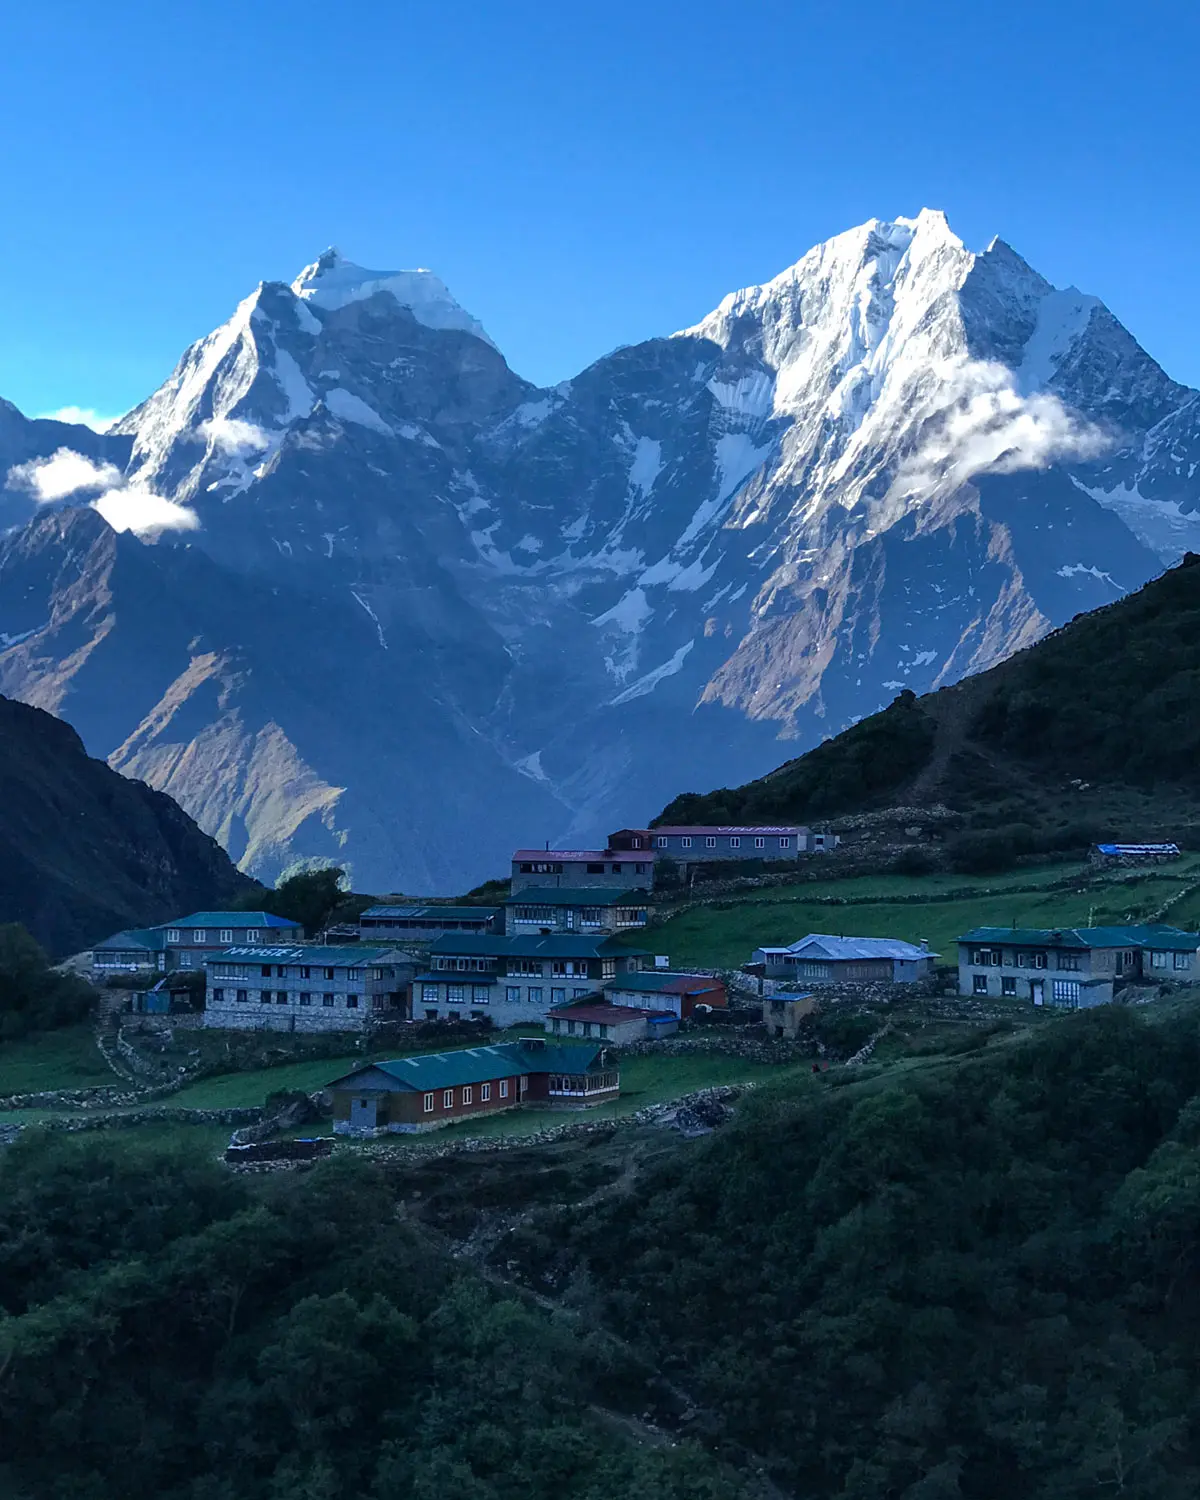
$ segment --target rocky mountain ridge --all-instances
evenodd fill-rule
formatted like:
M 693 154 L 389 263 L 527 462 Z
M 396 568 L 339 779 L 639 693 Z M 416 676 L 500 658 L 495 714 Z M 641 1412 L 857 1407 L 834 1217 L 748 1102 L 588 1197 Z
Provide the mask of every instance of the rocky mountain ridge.
M 871 222 L 816 247 L 774 281 L 729 296 L 696 326 L 613 352 L 575 378 L 539 391 L 514 373 L 479 325 L 429 272 L 366 272 L 328 251 L 290 285 L 264 282 L 227 324 L 189 349 L 166 384 L 113 429 L 109 441 L 130 447 L 114 484 L 110 472 L 53 499 L 54 457 L 12 466 L 27 497 L 25 526 L 0 542 L 0 689 L 72 717 L 94 751 L 177 797 L 249 870 L 270 877 L 298 856 L 335 856 L 363 887 L 459 890 L 502 867 L 511 846 L 546 839 L 579 842 L 643 818 L 681 783 L 721 785 L 765 770 L 890 701 L 988 667 L 1080 611 L 1108 602 L 1149 579 L 1200 534 L 1200 397 L 1170 380 L 1096 298 L 1054 289 L 1007 245 L 969 252 L 938 213 Z M 94 501 L 123 534 L 77 530 L 55 507 Z

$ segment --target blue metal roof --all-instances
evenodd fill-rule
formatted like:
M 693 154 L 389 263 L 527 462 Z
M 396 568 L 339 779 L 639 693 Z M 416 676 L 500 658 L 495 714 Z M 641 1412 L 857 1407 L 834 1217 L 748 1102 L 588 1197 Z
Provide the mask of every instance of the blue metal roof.
M 1013 946 L 1038 946 L 1075 949 L 1110 948 L 1155 948 L 1169 950 L 1194 951 L 1200 948 L 1200 935 L 1163 925 L 1134 924 L 1126 926 L 1060 929 L 1034 929 L 994 927 L 977 927 L 961 936 L 958 943 L 982 943 Z
M 460 906 L 429 904 L 403 905 L 378 905 L 367 908 L 359 916 L 364 917 L 405 919 L 428 918 L 434 921 L 462 921 L 477 920 L 486 922 L 498 915 L 500 908 L 492 906 Z
M 425 1054 L 365 1065 L 324 1085 L 332 1089 L 354 1086 L 351 1081 L 372 1070 L 379 1070 L 405 1090 L 420 1092 L 464 1084 L 472 1084 L 520 1074 L 561 1072 L 581 1073 L 596 1065 L 604 1044 L 569 1044 L 530 1039 L 433 1054 Z
M 760 951 L 771 953 L 786 953 L 808 957 L 836 960 L 865 960 L 882 958 L 909 961 L 938 956 L 928 949 L 900 940 L 885 938 L 848 937 L 813 933 L 785 947 L 763 946 Z
M 252 930 L 268 928 L 279 929 L 300 930 L 302 925 L 294 920 L 280 917 L 260 911 L 201 911 L 160 924 L 156 930 L 194 928 L 224 928 Z
M 290 944 L 277 946 L 255 945 L 234 945 L 212 953 L 208 961 L 217 963 L 235 960 L 251 963 L 295 964 L 317 966 L 360 968 L 375 965 L 394 965 L 405 960 L 398 959 L 395 948 L 378 948 L 353 945 L 340 947 L 311 944 Z

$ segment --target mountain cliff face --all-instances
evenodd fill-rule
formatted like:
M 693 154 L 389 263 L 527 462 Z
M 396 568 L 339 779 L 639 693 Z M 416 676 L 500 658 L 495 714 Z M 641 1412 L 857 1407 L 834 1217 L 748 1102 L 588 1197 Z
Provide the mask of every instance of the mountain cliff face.
M 68 954 L 121 928 L 162 922 L 190 910 L 219 906 L 252 886 L 217 845 L 165 795 L 115 773 L 102 762 L 89 758 L 75 731 L 61 720 L 34 708 L 0 697 L 0 920 L 21 922 L 54 955 Z
M 679 787 L 743 781 L 888 702 L 902 686 L 922 691 L 990 666 L 1075 614 L 1137 588 L 1200 535 L 1200 396 L 1172 382 L 1095 298 L 1053 288 L 1002 241 L 970 253 L 935 212 L 871 222 L 817 247 L 772 282 L 734 294 L 693 328 L 610 354 L 564 385 L 539 391 L 514 375 L 480 326 L 429 272 L 366 272 L 329 251 L 289 285 L 265 282 L 110 437 L 130 447 L 117 484 L 107 470 L 63 498 L 64 466 L 23 464 L 26 524 L 0 545 L 0 689 L 72 717 L 94 753 L 170 792 L 251 871 L 270 877 L 298 855 L 336 855 L 362 887 L 456 890 L 502 867 L 514 843 L 589 839 L 662 803 Z

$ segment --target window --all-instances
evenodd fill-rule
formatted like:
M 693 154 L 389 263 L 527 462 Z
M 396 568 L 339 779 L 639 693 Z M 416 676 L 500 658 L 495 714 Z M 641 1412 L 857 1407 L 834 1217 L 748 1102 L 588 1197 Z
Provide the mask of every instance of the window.
M 172 943 L 177 943 L 180 939 L 180 930 L 172 928 L 167 930 L 166 937 L 167 942 Z
M 600 1039 L 607 1039 L 609 1034 L 609 1026 L 603 1022 L 598 1025 L 598 1031 Z
M 1167 965 L 1168 954 L 1164 951 L 1156 950 L 1151 953 L 1151 967 L 1157 969 L 1165 969 Z
M 207 929 L 198 929 L 193 931 L 193 942 L 197 944 L 204 944 L 207 940 Z
M 248 990 L 244 989 L 240 989 L 236 991 L 236 999 L 238 1003 L 246 1003 L 248 1000 Z
M 729 840 L 729 847 L 732 849 L 740 849 L 741 840 L 739 836 L 731 836 Z
M 552 987 L 550 993 L 550 1000 L 552 1005 L 564 1002 L 566 998 L 565 988 L 560 988 Z
M 329 1008 L 334 1007 L 335 997 L 333 993 L 324 993 L 322 996 L 322 1003 L 324 1007 Z
M 602 875 L 604 872 L 604 863 L 587 863 L 586 870 L 588 874 L 597 875 Z
M 1079 961 L 1079 955 L 1075 953 L 1060 952 L 1058 955 L 1058 962 L 1057 966 L 1060 971 L 1078 971 L 1080 966 Z
M 509 1095 L 509 1082 L 506 1078 L 499 1081 L 499 1096 L 506 1099 Z
M 385 971 L 381 968 L 374 968 L 372 971 L 372 978 L 377 981 L 382 981 L 385 976 Z
M 312 996 L 310 992 L 301 992 L 299 995 L 299 1004 L 302 1006 L 310 1006 L 312 1001 Z
M 286 1005 L 288 1002 L 288 992 L 285 990 L 276 992 L 276 1004 Z
M 508 1003 L 520 1003 L 521 997 L 521 990 L 519 986 L 511 986 L 506 988 L 506 999 Z
M 426 983 L 422 985 L 422 1001 L 426 1004 L 436 1004 L 439 999 L 439 986 L 435 983 Z
M 603 909 L 598 907 L 583 907 L 580 913 L 582 926 L 601 926 L 603 922 Z
M 555 915 L 554 908 L 543 905 L 523 905 L 517 907 L 515 913 L 517 921 L 536 922 L 549 924 L 553 922 Z
M 790 848 L 791 841 L 790 837 L 779 837 L 779 847 L 782 849 Z
M 1015 967 L 1022 968 L 1028 967 L 1028 961 L 1029 957 L 1025 952 L 1019 951 L 1015 954 Z
M 1002 976 L 1001 983 L 1001 993 L 1005 996 L 1016 996 L 1016 978 L 1013 976 Z
M 261 990 L 259 996 L 260 1004 L 271 1004 L 271 991 L 267 990 Z
M 348 994 L 346 998 L 346 1007 L 352 1009 L 358 1008 L 359 1002 L 359 998 L 357 994 Z
M 486 985 L 475 985 L 472 989 L 474 1004 L 490 1004 L 490 987 Z
M 451 1004 L 464 1003 L 465 999 L 465 986 L 461 984 L 449 984 L 447 987 L 447 1002 Z
M 346 977 L 348 982 L 360 982 L 363 976 L 362 970 L 358 968 L 352 968 L 347 971 Z
M 754 845 L 756 849 L 761 849 L 765 848 L 765 838 L 761 836 L 756 836 L 754 840 Z
M 327 980 L 333 980 L 335 977 L 335 970 L 331 967 L 326 967 L 324 970 L 324 978 Z
M 572 989 L 572 998 L 580 998 L 586 996 L 589 992 L 586 987 L 581 988 L 577 987 Z
M 973 977 L 973 993 L 986 995 L 988 991 L 988 980 L 986 974 L 975 974 Z
M 634 866 L 635 873 L 640 875 L 645 873 L 646 869 L 646 865 L 643 863 L 636 863 Z
M 312 977 L 311 972 L 311 968 L 308 966 L 301 966 L 300 971 L 300 977 L 304 979 L 309 979 Z
M 620 875 L 624 873 L 623 866 L 619 863 L 613 863 L 611 866 L 611 873 L 613 874 Z
M 276 977 L 281 978 L 285 977 L 285 967 L 281 965 L 275 967 L 275 973 Z
M 443 1107 L 448 1109 L 453 1107 L 454 1100 L 452 1089 L 448 1089 L 443 1092 Z
M 692 844 L 692 840 L 690 836 L 682 836 L 680 842 L 681 848 L 690 848 Z
M 462 1090 L 462 1103 L 467 1106 L 473 1102 L 473 1090 L 471 1086 L 464 1086 Z
M 185 969 L 193 967 L 193 958 L 190 952 L 185 951 L 180 956 L 180 960 L 179 967 Z
M 659 836 L 655 838 L 655 846 L 660 849 L 665 849 L 669 847 L 669 839 L 664 836 Z
M 1054 1003 L 1070 1007 L 1077 1006 L 1080 998 L 1081 986 L 1078 981 L 1055 980 L 1052 987 Z
M 554 976 L 587 976 L 587 960 L 569 960 L 554 960 L 552 964 L 552 972 Z
M 261 977 L 270 978 L 272 972 L 270 964 L 260 966 Z
M 233 929 L 221 929 L 219 939 L 222 943 L 233 943 Z
M 706 848 L 715 849 L 717 844 L 717 840 L 715 836 L 706 836 L 705 843 Z
M 215 1003 L 222 1003 L 224 999 L 224 991 L 220 988 L 214 988 L 212 991 L 212 998 Z
M 257 930 L 247 930 L 245 933 L 245 941 L 250 944 L 254 944 L 258 942 L 260 937 L 260 932 Z
M 423 1100 L 423 1108 L 426 1113 L 433 1112 L 435 1095 L 431 1092 L 425 1094 Z
M 568 1020 L 567 1027 L 568 1034 L 575 1035 L 576 1031 L 576 1022 L 573 1020 Z
M 1184 951 L 1177 951 L 1174 955 L 1174 969 L 1177 971 L 1188 970 L 1191 966 L 1191 953 Z
M 602 978 L 613 978 L 616 974 L 616 960 L 611 958 L 604 958 L 601 963 L 601 972 Z
M 1047 954 L 1044 952 L 1037 952 L 1032 955 L 1033 967 L 1036 969 L 1045 969 L 1047 966 Z
M 480 1096 L 481 1102 L 486 1102 L 490 1101 L 491 1095 L 491 1083 L 484 1083 L 481 1085 Z
M 539 1005 L 543 1003 L 543 988 L 539 986 L 531 987 L 528 992 L 529 1003 Z
M 434 1009 L 426 1009 L 425 1014 L 425 1019 L 428 1021 L 436 1021 L 438 1018 L 438 1012 Z

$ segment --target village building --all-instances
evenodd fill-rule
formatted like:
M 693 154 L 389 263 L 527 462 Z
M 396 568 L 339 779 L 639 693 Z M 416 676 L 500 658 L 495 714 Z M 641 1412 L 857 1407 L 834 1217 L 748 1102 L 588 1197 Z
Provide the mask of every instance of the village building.
M 609 979 L 640 969 L 649 954 L 617 944 L 604 935 L 533 934 L 525 936 L 446 935 L 430 945 L 429 968 L 413 981 L 412 1019 L 489 1019 L 498 1027 L 543 1019 L 553 1006 L 594 993 Z
M 1034 929 L 983 927 L 970 930 L 958 940 L 959 992 L 964 995 L 1005 996 L 1066 1009 L 1081 1009 L 1111 1002 L 1118 983 L 1164 980 L 1194 984 L 1199 972 L 1200 936 L 1170 926 L 1137 924 L 1128 926 L 1070 929 Z
M 621 931 L 645 926 L 650 915 L 649 894 L 645 889 L 628 890 L 597 887 L 578 889 L 534 886 L 524 888 L 504 902 L 504 930 L 511 935 L 526 933 L 580 932 L 595 933 Z
M 326 1085 L 333 1102 L 334 1133 L 369 1138 L 388 1133 L 420 1133 L 467 1119 L 531 1105 L 554 1109 L 585 1109 L 616 1100 L 620 1087 L 619 1065 L 603 1045 L 564 1045 L 535 1037 L 520 1041 L 468 1048 L 364 1065 Z
M 206 960 L 205 1028 L 300 1032 L 367 1031 L 380 1022 L 406 1018 L 407 990 L 415 965 L 394 948 L 335 947 L 316 945 L 250 945 L 229 947 Z
M 92 951 L 93 969 L 97 977 L 148 968 L 162 972 L 203 968 L 205 960 L 228 946 L 276 941 L 283 942 L 303 940 L 303 926 L 293 921 L 263 912 L 223 911 L 206 911 L 194 913 L 154 927 L 119 933 L 96 945 Z
M 1174 861 L 1181 857 L 1181 850 L 1175 842 L 1161 843 L 1101 843 L 1094 846 L 1090 854 L 1090 862 L 1101 867 L 1152 865 Z
M 658 968 L 644 971 L 624 972 L 608 980 L 603 987 L 605 1000 L 614 1005 L 672 1014 L 678 1020 L 687 1020 L 700 1005 L 714 1009 L 725 1009 L 728 1003 L 725 982 L 718 977 L 674 972 Z
M 119 932 L 95 945 L 92 951 L 93 977 L 98 979 L 133 975 L 146 970 L 164 973 L 167 966 L 165 932 L 161 929 L 133 929 Z
M 358 923 L 358 937 L 363 942 L 384 942 L 429 941 L 449 933 L 495 934 L 504 931 L 504 908 L 492 906 L 461 906 L 432 904 L 374 905 L 361 912 Z
M 910 983 L 932 975 L 937 955 L 923 942 L 919 946 L 898 939 L 833 936 L 829 934 L 810 934 L 786 947 L 763 946 L 754 952 L 750 966 L 759 968 L 766 982 L 765 989 L 776 989 L 775 981 L 784 980 L 789 988 L 814 984 L 885 982 Z
M 574 890 L 600 888 L 627 890 L 652 887 L 654 878 L 654 854 L 643 851 L 518 849 L 513 855 L 510 889 L 513 895 L 527 888 L 562 888 Z
M 720 861 L 795 860 L 807 855 L 828 852 L 840 842 L 837 836 L 826 832 L 816 833 L 802 825 L 664 825 L 650 829 L 623 829 L 612 833 L 609 842 L 613 850 L 636 852 L 649 851 L 659 858 L 667 857 L 682 866 Z
M 680 1021 L 674 1011 L 632 1007 L 608 1002 L 601 994 L 556 1006 L 545 1019 L 546 1032 L 556 1037 L 596 1039 L 619 1045 L 648 1040 L 658 1040 L 677 1033 Z
M 795 1040 L 800 1032 L 800 1023 L 817 1008 L 815 997 L 810 993 L 779 991 L 763 999 L 762 1017 L 768 1036 Z

